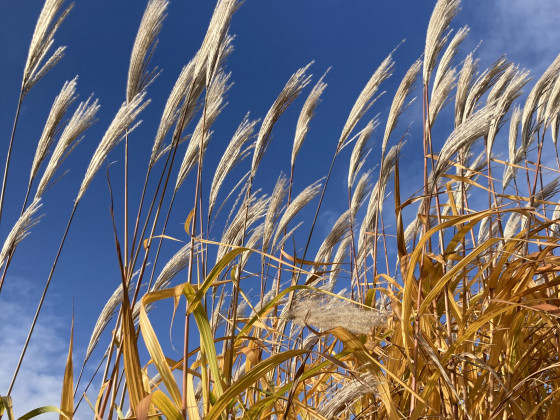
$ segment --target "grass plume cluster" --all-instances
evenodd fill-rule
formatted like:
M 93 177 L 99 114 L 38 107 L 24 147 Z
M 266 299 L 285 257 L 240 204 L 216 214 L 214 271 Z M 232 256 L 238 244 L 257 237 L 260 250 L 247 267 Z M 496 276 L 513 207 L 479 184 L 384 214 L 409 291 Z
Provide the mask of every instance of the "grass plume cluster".
M 245 419 L 390 419 L 451 418 L 458 419 L 557 418 L 560 408 L 560 325 L 559 228 L 560 214 L 557 147 L 560 107 L 560 55 L 541 76 L 530 81 L 530 74 L 502 56 L 483 71 L 473 51 L 461 59 L 458 49 L 469 33 L 467 26 L 454 31 L 452 23 L 460 8 L 460 0 L 438 0 L 429 23 L 423 57 L 411 64 L 391 99 L 387 115 L 371 115 L 398 63 L 391 51 L 365 83 L 332 145 L 332 160 L 327 174 L 304 188 L 297 186 L 299 153 L 309 133 L 328 81 L 328 69 L 314 82 L 313 62 L 294 71 L 262 119 L 246 114 L 226 144 L 213 139 L 213 127 L 227 103 L 226 96 L 234 78 L 227 70 L 227 59 L 233 52 L 232 17 L 242 6 L 239 0 L 218 0 L 200 49 L 181 71 L 162 111 L 142 180 L 131 180 L 129 152 L 143 114 L 150 111 L 150 89 L 157 89 L 158 70 L 150 63 L 168 10 L 168 0 L 149 0 L 134 42 L 122 105 L 106 129 L 86 169 L 26 339 L 8 389 L 0 391 L 0 416 L 13 417 L 12 394 L 39 316 L 80 201 L 111 155 L 120 155 L 125 163 L 122 177 L 108 174 L 114 251 L 120 266 L 114 277 L 114 292 L 99 314 L 81 367 L 73 359 L 73 323 L 59 406 L 39 407 L 24 418 L 51 411 L 72 419 L 79 407 L 89 402 L 92 418 Z M 77 105 L 78 78 L 66 82 L 54 100 L 34 155 L 26 197 L 0 252 L 0 294 L 15 250 L 41 220 L 42 198 L 55 186 L 62 165 L 96 120 L 100 102 L 92 97 Z M 46 0 L 31 40 L 6 159 L 0 199 L 0 224 L 10 165 L 12 145 L 18 138 L 19 109 L 31 88 L 62 58 L 64 46 L 49 55 L 56 31 L 72 8 L 62 0 Z M 275 127 L 289 107 L 300 106 L 287 175 L 280 174 L 271 192 L 263 192 L 257 185 Z M 348 158 L 347 205 L 324 238 L 317 238 L 316 223 L 338 160 Z M 410 197 L 401 195 L 401 159 L 412 142 L 421 142 L 423 170 L 415 179 L 407 175 L 418 191 Z M 166 326 L 152 324 L 149 312 L 157 305 L 173 317 L 174 332 L 169 343 Z M 180 221 L 172 210 L 179 191 L 193 200 Z M 184 222 L 181 246 L 167 225 Z M 206 165 L 206 153 L 221 154 L 217 168 Z M 420 133 L 408 136 L 412 126 L 404 117 L 420 122 Z M 112 194 L 114 182 L 122 182 L 122 196 Z M 174 251 L 169 261 L 161 261 L 164 247 Z M 87 377 L 87 364 L 98 363 L 94 376 Z M 423 103 L 418 116 L 410 105 L 414 100 Z M 556 156 L 556 168 L 550 166 L 543 156 Z M 372 141 L 380 143 L 380 154 L 373 153 Z M 141 197 L 136 208 L 130 197 Z

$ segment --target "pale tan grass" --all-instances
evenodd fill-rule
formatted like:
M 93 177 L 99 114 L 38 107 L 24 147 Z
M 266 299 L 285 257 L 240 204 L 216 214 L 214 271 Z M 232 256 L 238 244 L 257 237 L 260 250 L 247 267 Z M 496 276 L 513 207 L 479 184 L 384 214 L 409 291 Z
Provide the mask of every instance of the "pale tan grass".
M 422 63 L 421 60 L 417 60 L 410 67 L 403 78 L 394 96 L 388 116 L 382 143 L 381 153 L 384 157 L 389 138 L 396 126 L 399 118 L 402 113 L 414 100 L 414 98 L 405 105 L 406 98 L 411 94 L 421 68 Z
M 296 133 L 295 133 L 291 159 L 291 166 L 294 167 L 296 158 L 309 130 L 310 121 L 313 118 L 315 109 L 320 102 L 320 98 L 327 85 L 323 81 L 326 75 L 329 70 L 322 76 L 313 88 L 306 100 L 299 115 L 296 127 Z
M 359 251 L 358 253 L 363 257 L 364 256 L 366 240 L 366 232 L 373 232 L 375 229 L 374 223 L 376 216 L 382 212 L 385 195 L 385 192 L 389 178 L 394 169 L 395 162 L 402 146 L 402 144 L 398 144 L 390 149 L 383 161 L 382 170 L 370 196 L 365 216 L 362 222 L 360 230 L 358 247 Z
M 330 296 L 324 298 L 318 294 L 307 296 L 300 299 L 296 299 L 290 310 L 287 312 L 286 317 L 299 325 L 304 326 L 308 325 L 321 330 L 327 330 L 339 327 L 344 328 L 355 334 L 368 334 L 373 328 L 385 325 L 387 321 L 386 315 L 373 310 L 369 310 L 342 299 Z
M 221 259 L 230 248 L 228 245 L 239 246 L 243 243 L 248 229 L 261 219 L 265 217 L 270 200 L 270 198 L 264 195 L 259 197 L 260 190 L 253 193 L 250 197 L 246 197 L 232 220 L 227 224 L 220 241 L 224 245 L 220 245 L 217 254 L 216 261 L 220 261 Z
M 334 263 L 330 269 L 329 278 L 329 284 L 335 285 L 343 269 L 345 263 L 347 259 L 350 254 L 351 236 L 347 236 L 346 238 L 341 241 L 339 245 L 332 261 Z
M 360 120 L 371 107 L 377 98 L 375 95 L 378 91 L 379 87 L 385 80 L 391 76 L 394 66 L 391 52 L 383 61 L 373 74 L 359 95 L 352 108 L 346 121 L 337 144 L 336 154 L 338 154 L 347 143 L 348 138 L 353 131 Z
M 54 67 L 64 54 L 65 47 L 60 47 L 47 59 L 48 52 L 54 43 L 54 36 L 57 30 L 74 5 L 72 4 L 64 10 L 60 12 L 65 0 L 46 0 L 38 19 L 36 25 L 31 41 L 26 62 L 24 69 L 21 89 L 24 96 L 50 69 Z
M 52 105 L 36 149 L 30 172 L 30 182 L 34 179 L 42 163 L 46 157 L 54 141 L 55 136 L 62 126 L 63 119 L 69 107 L 77 97 L 76 93 L 77 77 L 72 80 L 65 82 L 60 92 L 55 99 Z
M 533 88 L 528 95 L 524 105 L 521 121 L 521 147 L 526 151 L 530 145 L 535 141 L 535 133 L 540 129 L 544 122 L 542 118 L 544 112 L 540 110 L 539 105 L 544 105 L 544 101 L 549 98 L 551 85 L 554 83 L 560 72 L 560 56 L 559 54 L 535 84 Z M 538 114 L 535 120 L 535 114 Z
M 363 204 L 369 192 L 371 173 L 371 169 L 362 174 L 355 187 L 352 196 L 350 206 L 352 218 L 355 218 L 357 213 L 359 209 Z
M 494 118 L 487 136 L 487 155 L 490 156 L 491 150 L 495 139 L 505 120 L 506 116 L 514 102 L 517 99 L 522 95 L 522 88 L 529 82 L 528 71 L 519 71 L 514 67 L 509 67 L 513 70 L 511 76 L 507 70 L 500 79 L 506 79 L 507 83 L 502 87 L 498 88 L 495 94 L 491 91 L 488 96 L 488 102 L 496 102 L 496 108 L 497 116 Z
M 149 291 L 156 291 L 168 287 L 172 279 L 179 273 L 186 268 L 189 262 L 191 246 L 190 241 L 172 256 L 163 268 Z M 198 254 L 198 249 L 194 251 Z
M 321 187 L 320 181 L 317 181 L 304 189 L 290 204 L 284 212 L 277 226 L 273 242 L 275 247 L 279 239 L 283 234 L 291 220 L 313 199 L 319 194 Z
M 249 114 L 247 114 L 237 129 L 225 150 L 219 163 L 215 171 L 210 189 L 208 211 L 209 217 L 211 216 L 221 187 L 225 179 L 233 168 L 247 157 L 252 147 L 243 148 L 254 136 L 254 130 L 258 120 L 249 121 Z
M 463 65 L 460 71 L 457 86 L 455 98 L 455 125 L 456 127 L 463 122 L 466 117 L 465 112 L 465 108 L 468 95 L 473 86 L 474 80 L 478 65 L 479 60 L 473 58 L 473 53 L 470 53 L 464 60 Z
M 517 141 L 522 114 L 522 110 L 519 106 L 515 106 L 510 119 L 508 143 L 508 159 L 509 163 L 516 165 L 520 162 L 524 154 L 523 148 L 517 148 Z M 515 177 L 517 172 L 517 168 L 513 166 L 509 165 L 504 169 L 502 183 L 504 190 Z
M 199 51 L 201 59 L 197 60 L 195 74 L 198 74 L 205 70 L 205 75 L 207 87 L 212 81 L 213 77 L 217 72 L 217 70 L 220 66 L 220 52 L 223 43 L 226 39 L 232 17 L 235 12 L 239 7 L 241 3 L 236 0 L 219 0 L 216 5 L 206 34 Z
M 460 45 L 464 40 L 468 34 L 469 30 L 468 26 L 463 26 L 465 27 L 460 28 L 451 40 L 448 45 L 446 49 L 439 62 L 434 78 L 432 89 L 432 96 L 434 95 L 434 91 L 437 90 L 438 86 L 444 79 L 446 74 L 450 71 L 452 62 L 458 53 L 458 49 Z
M 177 120 L 181 103 L 186 97 L 190 87 L 193 82 L 195 61 L 194 59 L 184 66 L 171 91 L 166 103 L 153 144 L 150 160 L 150 167 L 153 167 L 163 149 L 163 140 L 168 133 L 172 126 Z
M 434 87 L 434 91 L 433 91 L 429 106 L 429 123 L 432 127 L 441 110 L 452 100 L 451 93 L 455 85 L 457 78 L 457 73 L 455 69 L 449 69 L 442 77 L 442 79 L 438 85 Z
M 368 123 L 364 129 L 360 132 L 352 150 L 348 172 L 348 188 L 351 189 L 359 172 L 365 163 L 366 159 L 372 149 L 366 146 L 374 131 L 379 125 L 377 118 L 375 118 Z
M 310 82 L 312 76 L 305 74 L 313 62 L 305 66 L 292 75 L 267 113 L 263 121 L 257 137 L 251 168 L 254 175 L 270 143 L 272 130 L 277 121 L 293 101 L 300 95 L 302 91 Z
M 424 85 L 428 85 L 432 73 L 437 63 L 438 57 L 443 48 L 447 42 L 448 36 L 447 31 L 452 20 L 458 12 L 460 0 L 438 0 L 433 11 L 428 25 L 424 55 L 423 76 L 423 81 Z
M 431 185 L 434 186 L 438 178 L 450 167 L 451 158 L 460 150 L 464 148 L 469 148 L 474 142 L 487 134 L 491 123 L 496 114 L 496 104 L 488 104 L 464 121 L 462 124 L 455 128 L 442 147 L 440 151 L 436 165 L 434 169 Z
M 334 250 L 338 244 L 350 235 L 350 229 L 351 225 L 350 221 L 351 209 L 349 209 L 340 215 L 318 249 L 314 261 L 319 262 L 330 262 Z
M 169 2 L 166 0 L 149 0 L 141 21 L 132 50 L 128 74 L 126 93 L 127 97 L 127 101 L 132 101 L 135 96 L 145 89 L 152 79 L 156 70 L 148 73 L 148 66 L 151 57 L 157 44 L 157 38 L 161 29 L 166 16 L 166 12 Z
M 141 122 L 135 122 L 138 116 L 150 102 L 150 100 L 145 100 L 145 91 L 135 97 L 132 101 L 123 104 L 112 121 L 100 142 L 93 156 L 87 169 L 75 202 L 78 203 L 89 186 L 93 178 L 109 154 L 113 149 L 122 139 L 125 131 L 131 132 Z
M 281 174 L 278 179 L 273 190 L 265 218 L 262 242 L 262 251 L 266 254 L 269 250 L 270 242 L 273 236 L 275 224 L 277 222 L 281 212 L 282 204 L 288 192 L 288 181 L 285 175 Z M 263 262 L 264 260 L 264 254 L 263 256 Z
M 178 173 L 175 188 L 176 192 L 184 182 L 187 176 L 199 161 L 200 145 L 203 145 L 202 154 L 206 150 L 210 137 L 210 129 L 226 105 L 225 96 L 232 85 L 230 81 L 231 74 L 222 72 L 217 75 L 208 90 L 205 105 L 205 109 L 196 127 L 190 140 Z
M 62 133 L 50 158 L 47 166 L 37 188 L 36 197 L 41 197 L 48 187 L 59 167 L 74 149 L 81 140 L 80 137 L 85 131 L 95 123 L 96 119 L 96 115 L 100 107 L 97 100 L 91 101 L 91 96 L 87 101 L 81 103 L 76 110 Z
M 465 103 L 463 117 L 463 122 L 466 120 L 478 109 L 479 103 L 484 94 L 490 90 L 508 68 L 510 64 L 503 56 L 497 60 L 475 80 L 466 98 Z
M 344 418 L 349 417 L 353 414 L 349 408 L 350 404 L 363 396 L 371 394 L 377 395 L 377 382 L 372 373 L 366 373 L 358 377 L 351 378 L 345 378 L 338 389 L 333 393 L 333 397 L 327 401 L 323 401 L 319 407 L 319 413 L 327 419 L 330 420 L 337 418 Z
M 42 216 L 34 217 L 37 210 L 42 206 L 41 199 L 35 199 L 32 203 L 23 213 L 16 222 L 7 236 L 0 252 L 0 267 L 2 267 L 10 255 L 15 249 L 30 233 L 30 229 L 37 224 Z

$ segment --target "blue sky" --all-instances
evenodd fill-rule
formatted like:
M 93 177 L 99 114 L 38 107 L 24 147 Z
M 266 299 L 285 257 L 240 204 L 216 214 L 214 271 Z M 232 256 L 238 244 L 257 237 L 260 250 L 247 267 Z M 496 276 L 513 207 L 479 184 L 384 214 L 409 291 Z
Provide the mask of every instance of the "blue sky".
M 239 122 L 249 110 L 253 118 L 262 118 L 293 71 L 315 60 L 311 69 L 315 81 L 331 66 L 326 81 L 328 85 L 298 160 L 296 192 L 325 175 L 339 135 L 353 102 L 379 63 L 405 38 L 395 55 L 395 74 L 383 87 L 391 96 L 407 69 L 423 53 L 425 33 L 434 1 L 401 0 L 397 2 L 361 0 L 247 0 L 233 18 L 231 32 L 236 35 L 234 52 L 227 64 L 235 83 L 228 95 L 229 105 L 219 118 L 205 164 L 210 174 Z M 93 92 L 102 105 L 98 123 L 86 133 L 86 138 L 65 164 L 70 173 L 45 195 L 42 221 L 18 248 L 0 298 L 0 336 L 12 338 L 0 343 L 0 394 L 4 393 L 26 331 L 89 159 L 109 122 L 124 99 L 129 56 L 146 1 L 78 1 L 56 36 L 56 44 L 69 46 L 65 57 L 31 92 L 25 100 L 16 137 L 5 210 L 0 232 L 4 238 L 16 219 L 25 192 L 32 155 L 51 104 L 63 83 L 79 74 L 78 89 L 82 101 Z M 23 371 L 13 395 L 17 413 L 43 404 L 58 404 L 72 309 L 74 299 L 76 322 L 75 364 L 80 365 L 90 332 L 102 306 L 119 282 L 108 208 L 108 191 L 103 168 L 84 197 L 55 275 L 47 303 Z M 467 24 L 472 28 L 460 58 L 482 40 L 478 55 L 486 65 L 504 52 L 513 61 L 540 74 L 558 53 L 560 12 L 555 0 L 495 0 L 468 0 L 453 25 L 455 29 Z M 152 64 L 163 70 L 148 92 L 153 102 L 141 117 L 144 121 L 131 138 L 132 178 L 142 179 L 161 111 L 177 75 L 201 44 L 215 2 L 172 0 Z M 0 4 L 0 46 L 3 56 L 0 77 L 0 157 L 5 154 L 30 38 L 41 6 L 41 1 L 9 0 Z M 287 111 L 273 133 L 273 140 L 257 176 L 257 184 L 269 191 L 280 171 L 288 172 L 292 138 L 303 97 Z M 326 226 L 344 209 L 346 179 L 347 155 L 337 165 L 320 221 Z M 192 204 L 188 187 L 175 206 L 170 225 L 173 232 L 181 236 L 181 225 Z M 419 137 L 411 136 L 402 156 L 413 162 L 421 151 Z M 411 108 L 397 134 L 403 132 L 410 120 L 420 127 L 421 113 L 418 103 Z M 122 146 L 108 158 L 116 163 L 110 171 L 116 180 L 122 170 Z M 381 111 L 383 123 L 389 102 L 378 101 L 369 118 Z M 373 139 L 373 167 L 379 147 L 380 128 Z M 420 167 L 410 164 L 401 169 L 412 178 Z M 116 198 L 120 187 L 114 184 Z

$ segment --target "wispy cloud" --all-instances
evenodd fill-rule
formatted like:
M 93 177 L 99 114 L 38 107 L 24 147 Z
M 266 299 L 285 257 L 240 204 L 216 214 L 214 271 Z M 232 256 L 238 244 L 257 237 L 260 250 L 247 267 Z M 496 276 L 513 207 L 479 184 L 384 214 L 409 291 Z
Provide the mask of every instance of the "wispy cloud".
M 47 307 L 40 317 L 12 393 L 13 405 L 16 416 L 20 416 L 33 409 L 41 406 L 50 405 L 58 406 L 60 402 L 61 389 L 69 338 L 69 325 Z M 30 283 L 20 279 L 14 279 L 18 281 L 10 281 L 3 292 L 0 301 L 0 337 L 2 337 L 0 348 L 0 395 L 4 395 L 8 388 L 32 319 L 34 308 L 31 303 L 35 294 L 32 291 Z M 55 414 L 48 414 L 45 418 L 56 418 Z
M 560 20 L 560 10 L 557 0 L 497 0 L 491 1 L 463 1 L 463 17 L 472 27 L 470 38 L 476 42 L 482 40 L 481 52 L 485 55 L 492 55 L 494 58 L 504 53 L 513 61 L 519 63 L 523 67 L 530 68 L 537 74 L 541 73 L 552 61 L 559 52 L 560 38 L 560 30 L 558 24 Z

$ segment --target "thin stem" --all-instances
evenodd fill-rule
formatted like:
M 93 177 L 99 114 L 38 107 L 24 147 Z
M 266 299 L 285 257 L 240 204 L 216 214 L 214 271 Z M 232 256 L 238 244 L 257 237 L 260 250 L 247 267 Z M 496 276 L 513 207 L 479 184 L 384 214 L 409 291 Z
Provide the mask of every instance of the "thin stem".
M 14 140 L 22 102 L 24 95 L 21 89 L 19 97 L 11 135 L 6 158 L 5 167 L 0 195 L 0 223 L 1 221 L 6 187 L 12 150 Z

